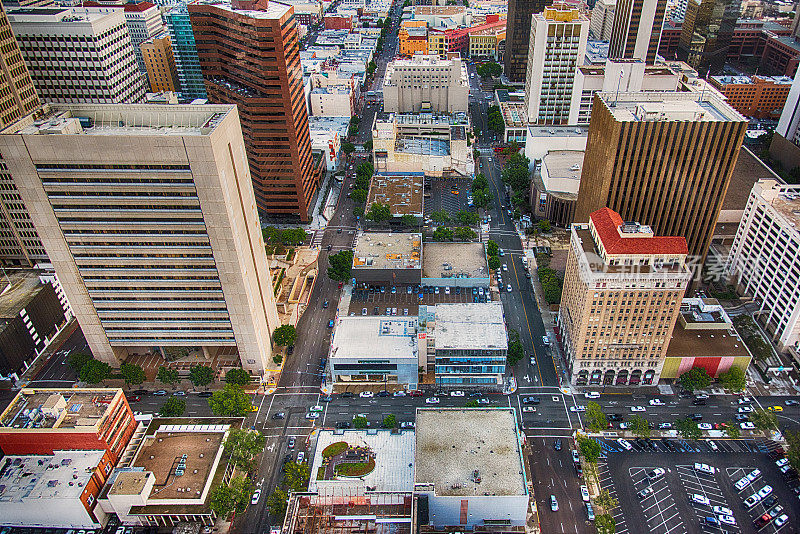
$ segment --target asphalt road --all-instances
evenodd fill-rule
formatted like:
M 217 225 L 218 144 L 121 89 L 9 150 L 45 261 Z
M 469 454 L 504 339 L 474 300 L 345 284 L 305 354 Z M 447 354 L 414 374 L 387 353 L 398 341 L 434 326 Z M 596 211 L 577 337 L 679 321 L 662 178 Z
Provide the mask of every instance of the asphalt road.
M 90 349 L 80 328 L 77 328 L 64 342 L 59 349 L 50 358 L 36 376 L 36 379 L 28 384 L 49 387 L 68 387 L 78 379 L 72 368 L 67 364 L 67 359 L 70 354 L 75 351 L 84 352 L 88 354 L 92 354 Z

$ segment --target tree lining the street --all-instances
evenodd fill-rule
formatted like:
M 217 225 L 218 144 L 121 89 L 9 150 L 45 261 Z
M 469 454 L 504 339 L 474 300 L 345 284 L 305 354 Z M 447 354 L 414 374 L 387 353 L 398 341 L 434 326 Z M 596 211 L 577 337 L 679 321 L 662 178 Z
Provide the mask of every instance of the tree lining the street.
M 169 368 L 164 366 L 160 366 L 158 370 L 156 378 L 163 383 L 174 386 L 180 382 L 180 378 L 179 373 L 176 369 Z
M 177 397 L 169 397 L 162 406 L 159 413 L 162 417 L 179 417 L 184 414 L 186 407 L 186 403 L 185 399 Z
M 328 275 L 332 280 L 342 282 L 347 281 L 351 277 L 353 256 L 353 251 L 350 249 L 346 250 L 343 250 L 328 257 L 329 265 L 327 272 Z
M 127 386 L 128 385 L 139 385 L 146 381 L 146 376 L 142 367 L 136 364 L 126 362 L 121 364 L 120 368 L 120 372 Z
M 777 418 L 774 412 L 760 408 L 755 408 L 750 414 L 750 420 L 758 430 L 767 431 L 777 430 L 778 427 Z
M 251 375 L 243 369 L 239 368 L 234 368 L 227 371 L 224 379 L 226 383 L 240 386 L 244 386 L 249 384 L 252 379 Z
M 684 438 L 690 440 L 697 440 L 702 436 L 702 432 L 699 427 L 697 422 L 687 417 L 688 418 L 681 418 L 676 420 L 674 426 L 678 434 Z
M 704 368 L 694 367 L 679 376 L 679 382 L 684 389 L 691 391 L 701 390 L 707 388 L 712 383 L 712 379 Z
M 233 512 L 240 513 L 244 512 L 249 503 L 253 493 L 252 483 L 248 479 L 238 476 L 231 479 L 229 484 L 221 483 L 211 491 L 209 503 L 210 508 L 221 518 L 226 519 Z
M 650 424 L 645 418 L 637 414 L 632 416 L 629 421 L 629 425 L 628 429 L 636 436 L 642 438 L 649 438 L 651 433 Z
M 295 326 L 287 324 L 276 328 L 273 334 L 273 340 L 277 346 L 292 346 L 296 343 L 297 333 Z
M 255 430 L 239 429 L 231 429 L 224 444 L 224 452 L 229 460 L 233 463 L 248 471 L 252 470 L 256 467 L 255 462 L 256 457 L 263 451 L 266 441 L 266 437 L 260 432 Z
M 217 416 L 236 417 L 244 417 L 251 411 L 253 406 L 249 395 L 244 392 L 240 386 L 232 384 L 226 384 L 222 390 L 214 392 L 212 396 L 208 398 L 208 402 L 213 414 Z
M 214 381 L 215 373 L 211 367 L 204 365 L 195 365 L 190 368 L 189 377 L 190 382 L 196 387 L 201 387 L 209 385 Z
M 604 432 L 608 427 L 608 420 L 599 403 L 592 401 L 587 404 L 586 418 L 588 423 L 588 428 L 595 433 Z

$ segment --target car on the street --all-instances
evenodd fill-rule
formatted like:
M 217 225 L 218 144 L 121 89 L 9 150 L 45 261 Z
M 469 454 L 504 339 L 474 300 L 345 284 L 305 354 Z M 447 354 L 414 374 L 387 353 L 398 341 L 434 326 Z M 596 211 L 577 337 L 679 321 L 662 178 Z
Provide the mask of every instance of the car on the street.
M 715 514 L 726 515 L 733 515 L 733 511 L 726 507 L 722 506 L 714 506 L 713 505 L 712 510 Z
M 129 403 L 134 402 L 139 402 L 141 399 L 142 398 L 138 395 L 133 395 L 128 397 L 127 398 L 127 399 Z
M 588 408 L 584 405 L 574 405 L 569 407 L 570 411 L 575 413 L 580 412 L 585 412 Z
M 721 523 L 726 524 L 730 526 L 736 526 L 736 521 L 733 515 L 731 514 L 719 514 L 718 513 L 717 518 L 720 522 Z
M 704 523 L 709 526 L 718 527 L 719 527 L 719 521 L 716 517 L 712 516 L 706 516 L 704 519 Z
M 650 482 L 653 482 L 664 476 L 665 472 L 666 471 L 662 468 L 656 468 L 647 473 L 647 477 Z
M 500 257 L 503 257 L 505 254 L 504 249 L 500 248 L 499 247 L 498 252 Z
M 550 341 L 547 335 L 543 335 L 542 337 L 542 341 L 544 345 L 548 346 L 550 345 Z
M 777 517 L 782 513 L 784 509 L 782 505 L 777 505 L 767 511 L 767 515 L 768 513 L 772 519 L 773 517 L 773 519 Z
M 769 406 L 768 409 L 769 411 L 776 412 L 781 412 L 783 411 L 783 407 L 781 406 L 775 405 L 777 406 Z
M 646 412 L 646 408 L 643 406 L 631 406 L 630 409 L 631 412 Z
M 555 512 L 558 511 L 558 504 L 557 500 L 555 496 L 551 494 L 550 499 L 550 503 L 551 511 Z
M 689 415 L 688 418 L 693 421 L 698 421 L 702 420 L 703 417 L 701 413 L 695 413 Z
M 163 396 L 167 394 L 167 391 L 163 390 L 156 390 L 158 391 L 154 391 L 153 394 L 155 396 Z
M 198 397 L 205 398 L 207 398 L 213 396 L 213 392 L 209 391 L 205 391 L 198 393 Z
M 305 458 L 305 452 L 303 451 L 299 451 L 297 457 L 297 461 L 296 459 L 297 464 L 301 464 L 304 462 Z
M 328 328 L 333 328 L 334 324 L 334 320 L 332 319 L 330 320 L 329 320 L 328 324 Z
M 327 309 L 329 305 L 329 301 L 328 300 L 324 300 L 322 306 L 323 309 Z
M 699 494 L 693 494 L 689 497 L 691 497 L 691 501 L 697 504 L 708 506 L 710 505 L 710 500 L 705 495 Z
M 351 427 L 351 423 L 347 421 L 340 421 L 335 424 L 336 429 L 348 429 Z
M 536 407 L 532 406 L 525 406 L 522 408 L 522 412 L 525 413 L 529 413 L 536 412 Z
M 753 527 L 758 530 L 763 528 L 773 520 L 766 512 L 753 521 Z
M 454 390 L 456 391 L 452 391 L 448 394 L 452 397 L 464 397 L 465 395 L 464 391 L 458 390 Z
M 747 421 L 749 420 L 749 416 L 746 414 L 741 414 L 737 413 L 736 415 L 735 413 L 735 419 L 738 421 Z
M 502 270 L 504 271 L 508 271 L 508 267 L 506 263 L 502 264 Z
M 671 429 L 672 427 L 672 423 L 668 422 L 661 422 L 663 423 L 659 423 L 658 428 L 661 429 Z
M 580 463 L 580 459 L 578 451 L 574 449 L 571 449 L 571 453 L 572 457 L 574 463 Z
M 796 406 L 800 405 L 800 401 L 793 399 L 788 399 L 784 401 L 784 404 L 787 406 Z
M 734 485 L 737 490 L 741 491 L 749 485 L 750 485 L 751 481 L 749 480 L 747 476 L 745 476 L 736 481 Z
M 281 420 L 285 418 L 285 413 L 283 412 L 275 412 L 277 413 L 273 414 L 271 418 L 274 420 Z
M 755 425 L 751 422 L 744 422 L 740 423 L 740 428 L 743 430 L 751 430 L 755 429 Z
M 404 397 L 406 396 L 406 392 L 402 390 L 398 390 L 393 393 L 393 397 Z
M 321 414 L 319 413 L 321 412 L 308 412 L 307 414 L 306 412 L 305 418 L 310 420 L 314 420 L 319 418 Z
M 436 397 L 429 397 L 425 399 L 426 404 L 439 404 L 440 402 L 440 400 Z
M 626 450 L 632 450 L 633 447 L 629 441 L 623 438 L 618 438 L 616 442 Z
M 391 393 L 387 390 L 382 390 L 378 392 L 376 396 L 379 397 L 387 397 L 391 396 Z
M 258 504 L 260 497 L 261 493 L 261 489 L 256 489 L 253 494 L 251 498 L 251 504 L 253 505 Z
M 738 408 L 738 413 L 749 413 L 753 412 L 753 407 L 750 405 L 743 405 Z
M 696 463 L 698 462 L 694 463 L 694 469 L 697 471 L 704 472 L 702 473 L 712 474 L 712 475 L 716 473 L 716 468 L 707 464 L 703 463 Z
M 649 401 L 649 404 L 652 406 L 664 406 L 665 404 L 662 400 L 658 398 L 654 398 Z
M 622 422 L 619 424 L 619 428 L 623 430 L 628 429 L 631 425 L 631 423 L 627 422 Z
M 479 398 L 475 401 L 480 405 L 486 405 L 490 404 L 490 402 L 488 398 L 482 397 L 483 398 Z
M 706 400 L 710 397 L 707 394 L 703 393 L 699 393 L 694 395 L 695 399 L 702 400 Z
M 403 429 L 414 429 L 415 427 L 415 423 L 410 421 L 406 422 L 402 422 L 400 425 L 400 428 Z
M 355 396 L 353 392 L 347 391 L 346 391 L 341 394 L 341 398 L 352 398 Z
M 740 397 L 737 402 L 738 402 L 739 405 L 746 404 L 751 404 L 753 401 L 753 399 L 747 396 L 742 396 L 744 397 Z
M 371 391 L 363 391 L 359 393 L 359 397 L 364 398 L 370 398 L 374 397 L 374 393 Z
M 507 284 L 506 288 L 507 292 L 512 292 L 512 287 L 510 283 L 508 284 Z
M 589 502 L 590 498 L 587 486 L 581 484 L 580 489 L 581 497 L 584 502 Z
M 530 396 L 528 397 L 523 397 L 522 399 L 522 403 L 525 404 L 539 404 L 540 402 L 540 398 L 535 396 Z
M 296 441 L 296 438 L 294 437 L 290 437 L 288 441 L 287 446 L 290 449 L 294 449 Z
M 700 430 L 712 430 L 713 428 L 713 426 L 709 423 L 700 423 L 699 422 L 698 427 Z
M 599 396 L 601 396 L 599 392 L 590 391 L 585 393 L 585 398 L 590 399 L 596 399 L 601 397 Z
M 173 392 L 173 396 L 186 396 L 186 392 L 184 391 L 179 391 L 181 390 Z
M 561 438 L 557 438 L 554 443 L 554 450 L 559 451 L 562 449 L 562 442 Z

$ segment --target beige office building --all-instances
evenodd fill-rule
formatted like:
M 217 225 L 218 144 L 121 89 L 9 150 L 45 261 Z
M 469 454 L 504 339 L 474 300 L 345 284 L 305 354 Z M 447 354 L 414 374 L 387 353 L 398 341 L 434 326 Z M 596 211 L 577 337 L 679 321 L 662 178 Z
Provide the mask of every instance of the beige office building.
M 24 119 L 0 134 L 0 149 L 95 357 L 115 365 L 129 354 L 165 347 L 199 348 L 209 358 L 223 349 L 228 353 L 237 351 L 244 369 L 261 373 L 271 359 L 271 333 L 279 323 L 237 111 L 233 105 L 138 105 L 69 104 L 53 106 L 45 120 Z
M 649 385 L 657 383 L 664 365 L 666 352 L 679 312 L 682 297 L 692 275 L 685 263 L 688 250 L 684 237 L 657 237 L 649 226 L 624 221 L 619 214 L 607 207 L 591 213 L 588 223 L 573 223 L 559 316 L 559 321 L 572 385 Z
M 383 85 L 384 111 L 391 113 L 414 113 L 425 112 L 448 113 L 467 112 L 469 88 L 466 66 L 460 59 L 440 59 L 437 54 L 429 55 L 417 54 L 413 58 L 391 61 L 387 66 Z

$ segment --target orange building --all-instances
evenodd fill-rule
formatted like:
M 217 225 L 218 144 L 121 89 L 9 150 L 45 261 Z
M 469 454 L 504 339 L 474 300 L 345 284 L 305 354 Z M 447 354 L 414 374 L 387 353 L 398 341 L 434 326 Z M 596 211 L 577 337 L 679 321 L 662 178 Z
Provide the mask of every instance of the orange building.
M 426 21 L 422 20 L 410 20 L 402 23 L 398 33 L 400 46 L 399 45 L 400 54 L 405 56 L 410 57 L 417 53 L 428 53 L 428 39 Z
M 727 103 L 742 115 L 759 119 L 769 118 L 777 120 L 780 116 L 793 82 L 792 78 L 785 76 L 712 76 L 709 82 L 727 98 Z
M 151 92 L 158 92 L 169 91 L 176 92 L 180 90 L 177 70 L 173 55 L 170 37 L 168 33 L 162 33 L 142 43 L 140 47 L 148 76 Z

